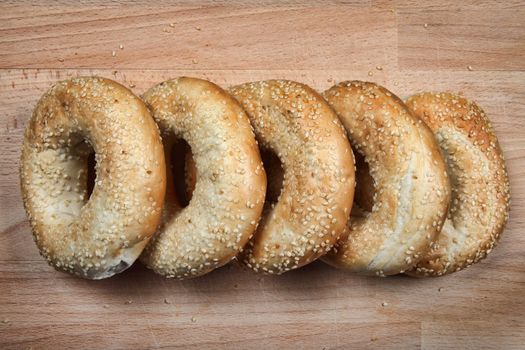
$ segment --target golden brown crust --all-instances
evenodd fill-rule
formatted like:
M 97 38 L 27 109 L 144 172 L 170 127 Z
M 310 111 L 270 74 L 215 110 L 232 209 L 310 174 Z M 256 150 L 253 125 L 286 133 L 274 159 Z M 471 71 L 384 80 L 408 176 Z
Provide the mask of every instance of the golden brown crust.
M 439 237 L 424 257 L 409 274 L 419 276 L 439 276 L 460 270 L 486 257 L 497 242 L 508 219 L 510 197 L 509 184 L 505 163 L 498 141 L 491 125 L 483 110 L 474 103 L 460 96 L 450 93 L 421 93 L 407 99 L 407 106 L 425 122 L 435 134 L 446 160 L 452 187 L 452 198 L 447 220 Z
M 282 80 L 271 80 L 259 82 L 248 83 L 231 88 L 231 92 L 244 107 L 253 126 L 258 140 L 262 147 L 273 150 L 282 162 L 284 173 L 283 187 L 278 200 L 264 215 L 258 230 L 240 257 L 241 261 L 256 271 L 279 274 L 304 265 L 316 259 L 330 250 L 345 228 L 346 221 L 351 209 L 354 189 L 354 165 L 352 152 L 344 131 L 334 112 L 318 93 L 303 84 Z
M 142 101 L 122 85 L 107 79 L 92 77 L 81 77 L 57 83 L 39 100 L 25 133 L 22 151 L 20 172 L 23 201 L 31 224 L 35 240 L 43 256 L 56 268 L 85 278 L 98 279 L 112 276 L 130 266 L 137 258 L 153 233 L 160 219 L 165 187 L 165 166 L 162 155 L 162 146 L 158 129 Z M 87 185 L 87 157 L 93 149 L 96 157 L 96 178 L 93 191 L 88 200 Z
M 161 226 L 141 257 L 141 261 L 158 273 L 168 277 L 185 278 L 199 276 L 227 263 L 241 250 L 256 229 L 263 207 L 266 188 L 266 177 L 252 129 L 244 111 L 235 99 L 215 84 L 204 80 L 184 77 L 161 83 L 146 92 L 144 98 L 161 130 L 165 147 L 166 159 L 170 159 L 171 145 L 176 138 L 183 138 L 190 146 L 196 169 L 196 183 L 189 206 L 181 209 L 175 194 L 172 179 L 168 180 L 165 209 Z
M 386 89 L 372 83 L 353 81 L 338 84 L 325 92 L 324 96 L 338 114 L 349 135 L 350 141 L 355 150 L 363 155 L 367 163 L 375 185 L 374 202 L 371 212 L 362 217 L 351 217 L 350 222 L 350 231 L 347 239 L 340 240 L 332 252 L 322 259 L 329 264 L 357 272 L 382 276 L 400 273 L 411 268 L 428 248 L 444 222 L 450 197 L 450 191 L 444 163 L 433 135 L 423 123 L 410 113 L 402 101 Z

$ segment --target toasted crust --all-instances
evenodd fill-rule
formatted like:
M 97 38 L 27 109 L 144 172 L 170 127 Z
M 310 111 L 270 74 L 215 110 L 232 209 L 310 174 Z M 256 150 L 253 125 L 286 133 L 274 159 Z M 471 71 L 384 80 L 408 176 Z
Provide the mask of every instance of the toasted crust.
M 195 189 L 188 207 L 181 209 L 174 191 L 173 180 L 169 173 L 165 208 L 161 226 L 141 257 L 141 261 L 158 273 L 167 277 L 186 278 L 199 276 L 227 263 L 238 254 L 256 229 L 263 207 L 266 188 L 266 177 L 252 129 L 244 111 L 235 99 L 215 84 L 204 80 L 184 77 L 161 83 L 146 92 L 144 98 L 161 130 L 165 147 L 166 159 L 170 159 L 171 146 L 176 138 L 183 138 L 191 147 L 191 152 L 196 168 L 193 172 L 196 176 Z
M 42 255 L 56 268 L 85 278 L 96 279 L 109 277 L 127 268 L 135 261 L 154 232 L 160 218 L 165 188 L 165 166 L 159 132 L 146 107 L 141 100 L 120 84 L 107 79 L 92 77 L 83 77 L 57 83 L 43 95 L 36 107 L 26 130 L 23 144 L 20 170 L 23 201 L 31 224 L 34 237 Z M 96 155 L 96 180 L 92 194 L 88 200 L 87 185 L 87 158 L 92 149 Z
M 332 265 L 357 272 L 382 276 L 400 273 L 413 267 L 430 245 L 432 241 L 440 230 L 445 218 L 450 197 L 450 189 L 444 163 L 438 145 L 429 129 L 408 110 L 401 100 L 387 90 L 372 83 L 353 81 L 338 84 L 325 92 L 324 96 L 338 114 L 349 135 L 350 142 L 356 151 L 360 153 L 368 164 L 375 186 L 374 202 L 371 212 L 363 217 L 350 217 L 350 228 L 348 238 L 341 240 L 330 254 L 322 259 Z
M 435 134 L 446 160 L 452 187 L 452 198 L 447 220 L 439 237 L 422 259 L 409 274 L 419 276 L 438 276 L 461 270 L 486 257 L 497 242 L 508 219 L 510 198 L 509 182 L 503 156 L 498 141 L 491 125 L 483 110 L 474 103 L 464 98 L 451 93 L 421 93 L 407 99 L 407 106 L 425 122 Z
M 260 225 L 254 237 L 248 244 L 239 259 L 245 264 L 256 271 L 279 274 L 304 265 L 316 259 L 330 250 L 343 232 L 352 204 L 354 188 L 354 166 L 353 155 L 344 130 L 335 113 L 317 92 L 303 84 L 282 80 L 265 81 L 248 83 L 231 88 L 231 92 L 244 107 L 253 126 L 258 140 L 262 147 L 273 150 L 277 155 L 282 163 L 284 171 L 284 180 L 278 200 L 264 215 Z

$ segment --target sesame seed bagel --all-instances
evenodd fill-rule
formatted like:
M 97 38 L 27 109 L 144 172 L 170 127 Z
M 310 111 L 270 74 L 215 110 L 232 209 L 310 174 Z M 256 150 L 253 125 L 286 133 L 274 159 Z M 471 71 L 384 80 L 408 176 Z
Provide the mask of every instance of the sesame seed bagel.
M 305 85 L 296 82 L 281 80 L 272 80 L 248 83 L 231 88 L 230 91 L 245 109 L 252 124 L 261 147 L 275 152 L 282 164 L 284 175 L 281 191 L 276 203 L 270 205 L 263 215 L 260 226 L 240 257 L 241 262 L 256 271 L 278 274 L 300 267 L 316 259 L 330 250 L 344 230 L 352 204 L 354 188 L 354 166 L 353 155 L 344 130 L 335 113 L 319 94 Z
M 41 254 L 56 268 L 88 279 L 99 279 L 109 277 L 126 269 L 136 260 L 156 228 L 160 219 L 165 187 L 165 167 L 161 140 L 158 129 L 144 103 L 126 88 L 111 80 L 93 77 L 83 77 L 60 82 L 55 85 L 40 98 L 26 129 L 22 149 L 20 174 L 23 200 L 36 242 Z M 87 185 L 88 157 L 94 150 L 96 161 L 96 177 L 93 191 L 89 197 Z
M 236 256 L 256 229 L 263 208 L 266 188 L 266 177 L 252 129 L 244 111 L 237 101 L 218 86 L 205 80 L 184 77 L 161 83 L 147 91 L 143 96 L 161 130 L 165 149 L 165 157 L 169 161 L 173 144 L 178 139 L 183 139 L 189 144 L 195 165 L 195 188 L 188 206 L 182 208 L 174 190 L 174 182 L 169 173 L 164 213 L 160 227 L 141 257 L 141 261 L 156 272 L 167 277 L 186 278 L 199 276 L 227 263 Z
M 441 233 L 429 250 L 409 274 L 417 276 L 440 276 L 463 269 L 486 257 L 497 242 L 508 219 L 510 198 L 509 183 L 505 163 L 498 141 L 491 125 L 483 110 L 473 102 L 451 93 L 421 93 L 407 99 L 407 106 L 425 122 L 435 134 L 445 158 L 452 187 L 452 199 L 448 215 Z
M 325 256 L 323 260 L 334 266 L 365 274 L 383 276 L 401 273 L 412 268 L 422 256 L 440 230 L 445 219 L 450 197 L 450 188 L 446 172 L 445 164 L 434 136 L 425 124 L 412 114 L 400 99 L 384 88 L 372 83 L 355 81 L 341 83 L 324 92 L 324 96 L 338 114 L 349 135 L 350 142 L 355 150 L 362 155 L 369 168 L 375 189 L 372 210 L 365 215 L 351 217 L 348 238 L 340 240 L 332 252 Z

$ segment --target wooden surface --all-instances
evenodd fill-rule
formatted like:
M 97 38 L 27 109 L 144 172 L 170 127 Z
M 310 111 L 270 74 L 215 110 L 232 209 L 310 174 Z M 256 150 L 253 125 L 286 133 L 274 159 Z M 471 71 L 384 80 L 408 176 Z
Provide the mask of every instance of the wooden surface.
M 389 2 L 385 1 L 279 2 L 236 1 L 232 3 L 184 1 L 175 6 L 162 2 L 132 2 L 123 7 L 119 1 L 94 1 L 39 3 L 1 1 L 0 10 L 0 349 L 102 348 L 111 349 L 165 348 L 302 349 L 394 348 L 405 349 L 499 348 L 525 348 L 525 106 L 525 7 L 523 1 L 489 2 L 483 1 L 434 1 L 423 4 L 419 1 Z M 418 280 L 402 276 L 383 279 L 356 276 L 317 263 L 279 277 L 261 276 L 231 265 L 198 279 L 183 282 L 163 279 L 137 264 L 117 277 L 102 281 L 86 281 L 52 270 L 37 253 L 20 200 L 18 162 L 23 129 L 39 96 L 55 81 L 81 74 L 98 74 L 127 84 L 137 93 L 165 79 L 182 75 L 204 77 L 224 86 L 246 81 L 270 78 L 297 79 L 321 90 L 342 79 L 366 79 L 381 83 L 401 96 L 424 90 L 458 90 L 481 105 L 491 117 L 506 156 L 511 180 L 512 209 L 510 222 L 498 248 L 485 261 L 465 271 L 442 278 Z

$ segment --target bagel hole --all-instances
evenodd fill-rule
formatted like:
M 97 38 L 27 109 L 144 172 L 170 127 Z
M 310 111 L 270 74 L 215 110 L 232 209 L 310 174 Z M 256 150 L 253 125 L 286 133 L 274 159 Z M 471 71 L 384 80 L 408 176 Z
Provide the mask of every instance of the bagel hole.
M 94 190 L 96 175 L 96 162 L 95 153 L 96 152 L 92 151 L 88 154 L 87 161 L 87 187 L 86 185 L 87 198 L 89 199 Z
M 178 139 L 171 148 L 170 169 L 173 177 L 175 193 L 179 202 L 182 207 L 186 207 L 190 202 L 195 188 L 196 178 L 196 169 L 192 154 L 190 145 L 184 139 Z
M 266 202 L 267 205 L 275 204 L 278 200 L 282 190 L 284 179 L 284 170 L 282 166 L 282 163 L 277 155 L 273 150 L 265 148 L 261 148 L 260 151 L 263 164 L 267 177 Z
M 374 201 L 375 188 L 374 184 L 374 180 L 370 174 L 368 163 L 365 160 L 364 156 L 360 153 L 354 150 L 355 159 L 356 163 L 356 175 L 355 173 L 356 185 L 354 199 L 354 205 L 367 212 L 371 212 L 373 207 Z

